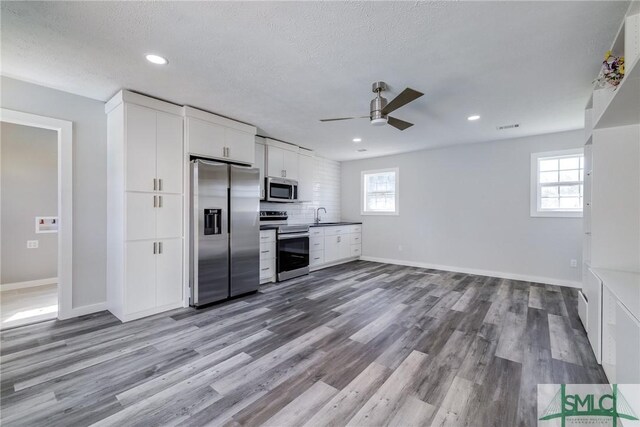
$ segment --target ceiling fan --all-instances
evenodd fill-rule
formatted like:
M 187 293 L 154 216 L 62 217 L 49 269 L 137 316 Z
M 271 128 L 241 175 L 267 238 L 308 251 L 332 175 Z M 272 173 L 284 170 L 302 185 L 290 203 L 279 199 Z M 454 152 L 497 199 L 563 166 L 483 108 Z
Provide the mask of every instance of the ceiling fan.
M 387 86 L 385 82 L 374 82 L 372 86 L 372 91 L 377 94 L 370 104 L 370 115 L 367 116 L 324 119 L 319 120 L 322 122 L 336 121 L 363 118 L 369 118 L 372 125 L 378 126 L 388 124 L 402 131 L 414 125 L 413 124 L 387 115 L 388 114 L 424 95 L 424 94 L 410 88 L 407 88 L 395 98 L 391 102 L 387 102 L 387 99 L 381 96 L 381 92 L 387 90 Z

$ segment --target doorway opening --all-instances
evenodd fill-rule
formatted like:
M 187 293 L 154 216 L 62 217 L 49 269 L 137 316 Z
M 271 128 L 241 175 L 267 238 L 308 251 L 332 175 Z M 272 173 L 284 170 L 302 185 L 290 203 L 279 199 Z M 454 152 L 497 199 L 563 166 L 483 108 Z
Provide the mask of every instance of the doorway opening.
M 57 294 L 58 275 L 57 270 L 57 240 L 58 212 L 57 201 L 58 186 L 57 177 L 57 133 L 52 130 L 11 123 L 0 122 L 0 186 L 0 205 L 1 209 L 0 224 L 2 239 L 1 245 L 0 298 L 1 329 L 57 318 L 58 307 Z
M 71 219 L 72 207 L 72 126 L 71 122 L 4 109 L 0 110 L 0 329 L 7 329 L 48 320 L 71 317 L 72 237 Z

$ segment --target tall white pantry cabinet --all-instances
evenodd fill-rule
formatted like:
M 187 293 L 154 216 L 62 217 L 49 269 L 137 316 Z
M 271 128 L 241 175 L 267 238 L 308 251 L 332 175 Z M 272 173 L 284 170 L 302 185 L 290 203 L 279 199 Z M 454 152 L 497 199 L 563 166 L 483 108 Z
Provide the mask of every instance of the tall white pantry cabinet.
M 182 107 L 127 91 L 120 91 L 106 104 L 105 111 L 108 116 L 108 203 L 107 297 L 109 310 L 122 321 L 128 321 L 183 306 L 183 124 Z

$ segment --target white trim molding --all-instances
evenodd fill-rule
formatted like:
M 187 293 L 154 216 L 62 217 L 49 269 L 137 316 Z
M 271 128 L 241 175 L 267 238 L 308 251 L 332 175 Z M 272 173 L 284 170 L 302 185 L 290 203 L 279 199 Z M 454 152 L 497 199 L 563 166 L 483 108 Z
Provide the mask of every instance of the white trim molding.
M 73 126 L 72 122 L 23 112 L 0 108 L 0 121 L 21 125 L 54 130 L 58 136 L 58 220 L 59 224 L 58 245 L 58 276 L 59 280 L 58 293 L 58 318 L 63 319 L 74 317 L 72 306 L 73 248 Z
M 582 282 L 576 281 L 564 280 L 539 276 L 534 276 L 486 270 L 460 267 L 409 261 L 393 259 L 361 256 L 361 260 L 381 263 L 439 270 L 499 278 L 537 283 L 576 288 L 582 289 Z
M 361 171 L 360 205 L 361 215 L 365 216 L 369 215 L 374 216 L 399 216 L 399 192 L 400 187 L 399 168 L 395 167 L 393 168 L 388 168 L 373 170 L 365 170 Z M 395 176 L 395 188 L 394 193 L 395 203 L 395 207 L 394 211 L 366 211 L 366 203 L 365 176 L 372 174 L 385 173 L 387 172 L 394 172 Z
M 564 209 L 550 210 L 542 210 L 540 206 L 540 189 L 538 163 L 540 158 L 552 157 L 574 157 L 580 155 L 584 155 L 584 148 L 577 148 L 572 149 L 544 152 L 531 153 L 530 180 L 530 217 L 546 217 L 583 218 L 583 209 L 568 210 Z M 571 183 L 576 185 L 579 183 Z
M 29 288 L 47 285 L 56 284 L 59 282 L 57 277 L 52 278 L 48 278 L 28 281 L 10 283 L 2 284 L 0 286 L 0 291 L 5 291 L 12 290 Z

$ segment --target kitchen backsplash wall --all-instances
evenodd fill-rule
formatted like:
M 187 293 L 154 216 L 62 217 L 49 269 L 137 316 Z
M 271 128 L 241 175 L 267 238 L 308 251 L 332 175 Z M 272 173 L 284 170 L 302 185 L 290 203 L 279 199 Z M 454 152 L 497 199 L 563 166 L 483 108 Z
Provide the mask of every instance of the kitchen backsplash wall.
M 341 168 L 340 162 L 319 157 L 315 157 L 313 202 L 309 202 L 288 204 L 282 203 L 275 203 L 261 202 L 261 210 L 287 211 L 289 216 L 288 221 L 290 224 L 313 223 L 315 210 L 319 207 L 324 207 L 328 213 L 321 212 L 321 218 L 323 222 L 333 222 L 341 220 L 341 199 L 340 190 Z

